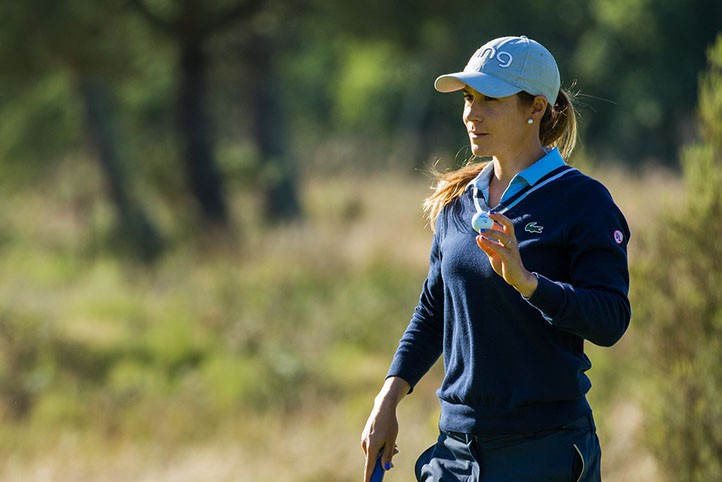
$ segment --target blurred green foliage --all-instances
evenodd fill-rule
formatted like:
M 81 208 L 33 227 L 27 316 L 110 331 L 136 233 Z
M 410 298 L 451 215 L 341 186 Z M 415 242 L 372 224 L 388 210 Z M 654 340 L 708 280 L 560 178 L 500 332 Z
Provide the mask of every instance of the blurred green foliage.
M 695 0 L 682 6 L 673 0 L 596 1 L 492 1 L 470 8 L 467 2 L 381 2 L 350 4 L 328 0 L 313 0 L 288 4 L 269 0 L 255 16 L 237 19 L 236 27 L 222 33 L 205 47 L 213 64 L 211 112 L 223 143 L 247 143 L 249 135 L 248 98 L 244 95 L 250 81 L 242 51 L 258 32 L 276 38 L 272 55 L 296 152 L 301 152 L 301 164 L 310 162 L 309 135 L 317 146 L 341 133 L 360 129 L 382 141 L 392 140 L 407 128 L 421 134 L 420 166 L 437 149 L 453 154 L 464 142 L 458 125 L 458 104 L 433 92 L 432 81 L 438 74 L 461 68 L 480 43 L 500 34 L 526 34 L 541 41 L 557 55 L 565 85 L 575 85 L 583 93 L 586 148 L 595 153 L 637 164 L 653 157 L 674 164 L 678 148 L 689 139 L 696 96 L 696 78 L 704 65 L 704 52 L 722 23 L 722 6 L 715 0 Z M 0 9 L 0 57 L 2 61 L 0 111 L 7 126 L 0 139 L 3 166 L 20 165 L 42 175 L 54 160 L 76 150 L 84 137 L 77 113 L 76 82 L 80 76 L 101 76 L 119 92 L 117 110 L 124 123 L 121 135 L 129 163 L 141 169 L 139 183 L 146 180 L 148 166 L 170 179 L 178 168 L 168 141 L 178 135 L 172 117 L 178 72 L 171 41 L 153 29 L 125 0 L 100 2 L 31 0 L 27 2 L 5 2 Z M 179 2 L 152 1 L 147 8 L 163 19 L 178 9 Z M 216 0 L 203 6 L 203 11 L 223 10 L 238 2 Z M 32 168 L 25 161 L 40 154 L 45 162 Z M 32 142 L 42 131 L 44 143 Z M 162 182 L 155 182 L 152 189 L 163 189 Z
M 648 237 L 645 257 L 636 267 L 637 298 L 635 302 L 635 319 L 644 326 L 645 370 L 652 388 L 648 395 L 649 423 L 649 442 L 672 480 L 698 482 L 722 479 L 722 406 L 719 402 L 722 391 L 722 369 L 719 362 L 722 348 L 722 224 L 722 101 L 722 34 L 708 53 L 708 68 L 700 83 L 700 116 L 702 140 L 684 150 L 683 164 L 689 199 L 667 217 L 657 231 Z

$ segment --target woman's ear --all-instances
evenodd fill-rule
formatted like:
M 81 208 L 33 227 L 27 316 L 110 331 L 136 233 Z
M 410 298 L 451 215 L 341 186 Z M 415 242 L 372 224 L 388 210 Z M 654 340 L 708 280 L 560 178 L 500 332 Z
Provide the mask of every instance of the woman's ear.
M 548 102 L 544 96 L 539 95 L 534 98 L 532 105 L 532 109 L 531 116 L 541 118 L 545 112 Z

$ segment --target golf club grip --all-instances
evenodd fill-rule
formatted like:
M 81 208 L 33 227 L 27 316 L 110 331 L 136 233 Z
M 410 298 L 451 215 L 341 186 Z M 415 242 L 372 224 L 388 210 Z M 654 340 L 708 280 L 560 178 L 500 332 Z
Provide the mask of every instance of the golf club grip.
M 371 482 L 382 482 L 384 475 L 385 471 L 383 469 L 381 461 L 381 456 L 379 455 L 376 462 L 370 481 Z

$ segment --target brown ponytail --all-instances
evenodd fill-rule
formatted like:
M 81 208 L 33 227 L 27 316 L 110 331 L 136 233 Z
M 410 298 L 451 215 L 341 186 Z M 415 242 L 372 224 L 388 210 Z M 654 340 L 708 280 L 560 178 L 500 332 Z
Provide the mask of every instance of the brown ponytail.
M 560 89 L 556 100 L 553 106 L 547 105 L 547 108 L 541 120 L 540 129 L 540 141 L 544 147 L 555 147 L 559 149 L 560 153 L 565 160 L 569 158 L 576 144 L 577 138 L 577 122 L 571 94 L 563 89 Z M 529 94 L 522 92 L 522 97 L 534 97 Z
M 543 147 L 558 148 L 563 159 L 568 159 L 574 149 L 577 138 L 577 127 L 576 114 L 573 106 L 572 95 L 561 88 L 554 105 L 548 105 L 546 110 L 541 120 L 539 137 Z M 461 169 L 442 173 L 435 172 L 436 183 L 433 187 L 434 192 L 426 198 L 423 204 L 424 211 L 431 229 L 435 230 L 436 220 L 444 207 L 463 193 L 468 183 L 478 175 L 488 162 L 474 162 L 476 158 L 472 156 Z M 518 95 L 525 101 L 530 103 L 535 99 L 532 95 L 522 91 Z

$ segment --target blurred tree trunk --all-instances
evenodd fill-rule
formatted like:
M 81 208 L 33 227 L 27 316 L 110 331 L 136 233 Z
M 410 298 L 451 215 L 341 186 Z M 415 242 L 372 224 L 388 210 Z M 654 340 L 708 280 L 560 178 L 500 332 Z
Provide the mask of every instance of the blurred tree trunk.
M 180 40 L 180 82 L 178 94 L 178 123 L 183 144 L 185 171 L 193 195 L 201 209 L 204 219 L 218 225 L 226 225 L 228 220 L 228 213 L 222 185 L 222 181 L 217 168 L 211 124 L 206 108 L 207 102 L 207 59 L 201 38 L 193 32 L 187 32 Z
M 172 39 L 178 48 L 179 60 L 179 82 L 177 102 L 177 119 L 182 145 L 184 168 L 191 193 L 200 208 L 203 220 L 223 227 L 227 225 L 228 215 L 222 180 L 217 167 L 210 118 L 207 112 L 207 70 L 208 60 L 205 45 L 210 36 L 223 29 L 234 20 L 246 13 L 246 7 L 251 8 L 257 0 L 232 6 L 211 16 L 201 0 L 176 0 L 177 14 L 172 18 L 165 18 L 150 9 L 143 0 L 129 0 L 130 4 L 155 28 Z
M 233 23 L 242 22 L 249 32 L 254 28 L 252 22 L 268 4 L 267 0 L 241 0 L 229 6 L 214 8 L 201 0 L 176 0 L 177 12 L 175 18 L 167 19 L 150 10 L 143 0 L 129 0 L 139 13 L 155 27 L 173 39 L 178 44 L 180 59 L 180 83 L 178 97 L 178 122 L 184 145 L 185 170 L 194 196 L 198 203 L 206 220 L 223 225 L 227 223 L 227 210 L 222 183 L 216 164 L 211 124 L 207 110 L 207 75 L 208 55 L 204 50 L 210 37 L 224 30 Z M 243 56 L 251 81 L 250 94 L 253 124 L 252 136 L 264 163 L 265 182 L 262 194 L 265 218 L 272 221 L 286 220 L 298 217 L 301 211 L 298 198 L 295 163 L 287 148 L 288 131 L 285 127 L 273 59 L 274 47 L 271 43 L 270 34 L 251 34 L 253 39 Z
M 97 158 L 111 199 L 117 211 L 119 237 L 131 252 L 145 261 L 152 261 L 162 250 L 160 237 L 141 206 L 133 198 L 129 191 L 127 178 L 124 168 L 115 130 L 109 91 L 105 83 L 97 79 L 85 76 L 79 80 L 78 87 L 79 95 L 83 102 L 90 141 L 96 151 Z
M 249 96 L 252 108 L 252 136 L 263 163 L 264 182 L 262 195 L 265 220 L 272 222 L 286 221 L 299 218 L 301 214 L 301 209 L 298 194 L 298 179 L 295 158 L 289 151 L 288 144 L 290 133 L 281 103 L 282 97 L 277 76 L 274 71 L 273 46 L 267 35 L 260 34 L 255 36 L 246 49 L 244 57 L 250 83 Z

